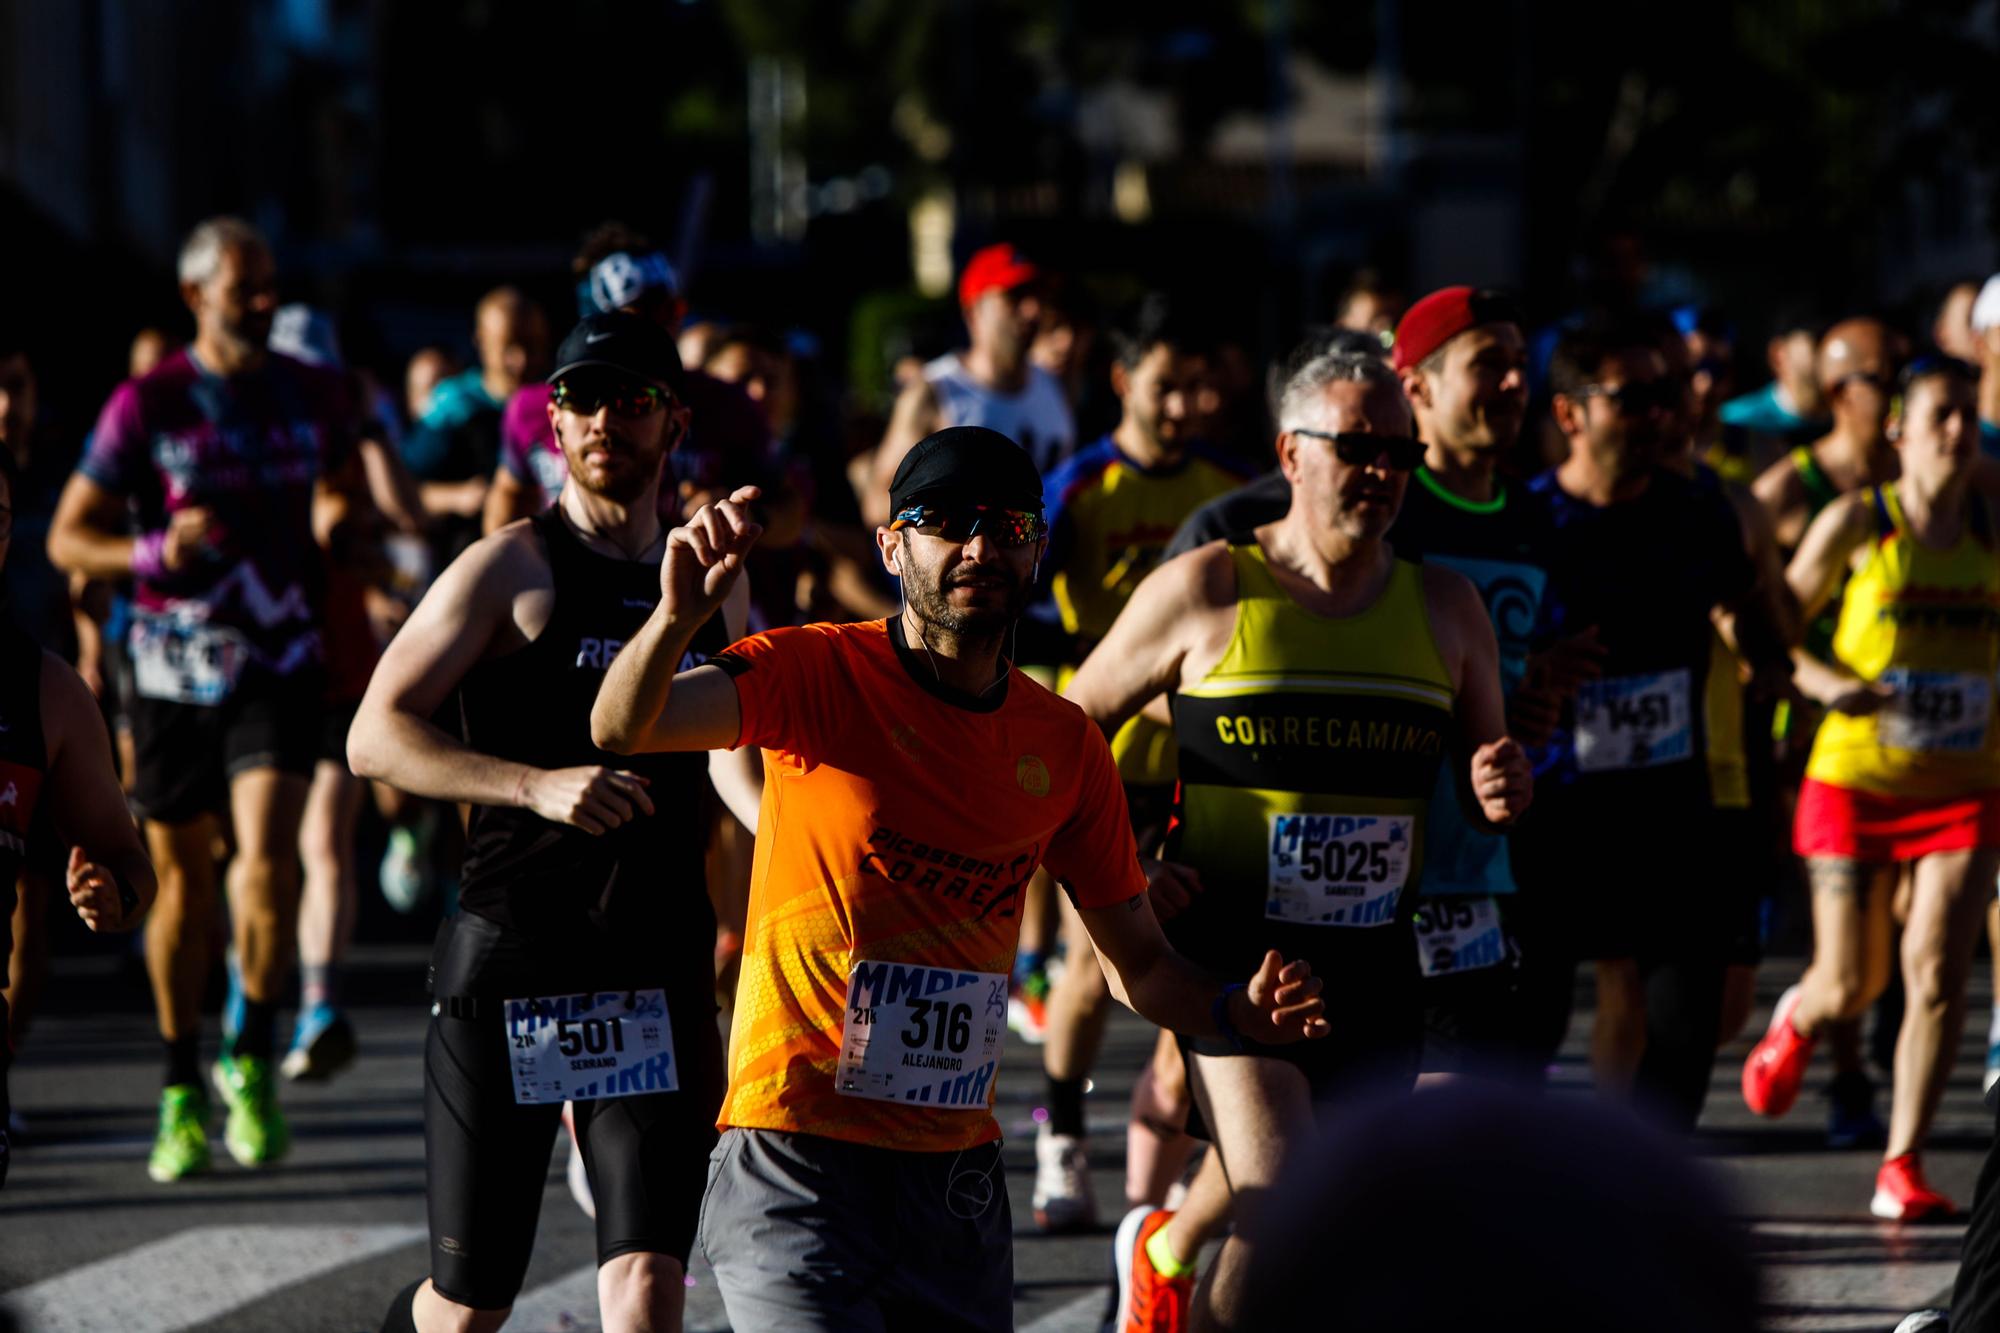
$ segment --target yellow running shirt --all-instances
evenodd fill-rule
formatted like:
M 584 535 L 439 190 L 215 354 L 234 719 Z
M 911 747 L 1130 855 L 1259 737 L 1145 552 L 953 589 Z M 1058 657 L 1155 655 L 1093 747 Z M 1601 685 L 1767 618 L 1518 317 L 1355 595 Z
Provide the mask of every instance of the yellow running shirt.
M 1986 506 L 1975 499 L 1963 536 L 1949 551 L 1932 550 L 1910 537 L 1894 483 L 1868 492 L 1879 529 L 1846 587 L 1832 646 L 1835 660 L 1862 680 L 1895 686 L 1896 700 L 1877 714 L 1857 717 L 1830 711 L 1818 729 L 1806 776 L 1839 787 L 1904 797 L 1955 797 L 2000 786 L 2000 737 L 1994 725 L 1994 673 L 2000 657 L 2000 563 Z

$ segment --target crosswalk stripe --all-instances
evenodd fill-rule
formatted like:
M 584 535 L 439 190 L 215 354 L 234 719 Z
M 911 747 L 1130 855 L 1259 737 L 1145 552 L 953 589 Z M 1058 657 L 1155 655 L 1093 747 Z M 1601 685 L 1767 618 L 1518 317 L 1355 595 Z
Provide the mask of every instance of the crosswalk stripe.
M 253 1226 L 211 1226 L 192 1228 L 0 1296 L 0 1309 L 21 1327 L 41 1333 L 67 1333 L 116 1328 L 125 1333 L 172 1333 L 220 1316 L 282 1288 L 424 1238 L 424 1227 L 397 1225 L 338 1227 L 260 1224 Z

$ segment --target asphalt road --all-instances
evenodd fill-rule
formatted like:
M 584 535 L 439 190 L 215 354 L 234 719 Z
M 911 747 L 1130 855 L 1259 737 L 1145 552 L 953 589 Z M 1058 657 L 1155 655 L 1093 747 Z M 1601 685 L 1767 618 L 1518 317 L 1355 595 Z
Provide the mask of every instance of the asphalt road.
M 422 1272 L 426 1255 L 420 1086 L 423 945 L 367 946 L 352 961 L 349 1004 L 363 1040 L 361 1060 L 333 1084 L 285 1089 L 296 1147 L 284 1163 L 257 1174 L 235 1167 L 214 1135 L 217 1167 L 209 1177 L 166 1187 L 146 1179 L 160 1056 L 141 982 L 130 960 L 106 949 L 58 957 L 43 1011 L 13 1072 L 14 1102 L 31 1124 L 0 1202 L 0 1309 L 28 1329 L 373 1330 L 390 1295 Z M 1889 1330 L 1908 1310 L 1941 1299 L 1954 1274 L 1962 1225 L 1899 1229 L 1867 1218 L 1876 1154 L 1824 1148 L 1819 1103 L 1808 1095 L 1790 1119 L 1759 1123 L 1742 1108 L 1734 1082 L 1747 1039 L 1725 1051 L 1695 1149 L 1732 1187 L 1764 1266 L 1767 1327 L 1786 1330 Z M 1148 1029 L 1122 1012 L 1111 1033 L 1090 1106 L 1099 1137 L 1093 1165 L 1103 1233 L 1057 1239 L 1036 1235 L 1031 1224 L 1032 1116 L 1041 1084 L 1036 1053 L 1010 1038 L 998 1094 L 1016 1231 L 1017 1326 L 1038 1333 L 1096 1330 L 1122 1188 L 1122 1115 L 1132 1078 L 1151 1046 Z M 512 1329 L 596 1328 L 591 1228 L 564 1187 L 565 1143 L 552 1158 L 535 1255 Z M 1967 1038 L 1926 1162 L 1934 1184 L 1966 1203 L 1993 1128 L 1977 1094 L 1990 991 L 1981 965 Z M 690 1292 L 690 1330 L 727 1328 L 712 1282 L 697 1261 Z M 1585 1014 L 1580 1013 L 1556 1076 L 1558 1088 L 1582 1091 Z M 1798 964 L 1780 960 L 1765 965 L 1755 1029 Z

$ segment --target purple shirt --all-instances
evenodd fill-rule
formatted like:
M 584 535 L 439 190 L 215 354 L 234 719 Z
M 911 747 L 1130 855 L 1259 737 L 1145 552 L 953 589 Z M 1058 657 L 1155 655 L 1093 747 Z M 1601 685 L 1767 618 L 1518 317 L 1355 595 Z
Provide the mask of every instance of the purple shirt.
M 104 408 L 78 472 L 129 503 L 135 533 L 159 531 L 176 511 L 204 505 L 215 513 L 212 552 L 180 570 L 136 581 L 135 657 L 170 625 L 179 636 L 195 636 L 213 669 L 185 687 L 189 702 L 218 702 L 247 662 L 284 674 L 319 663 L 320 568 L 310 519 L 315 483 L 345 461 L 351 448 L 355 412 L 343 377 L 272 352 L 256 371 L 225 378 L 208 373 L 185 350 L 168 357 L 151 374 L 118 386 Z M 176 666 L 194 650 L 178 642 L 171 650 Z

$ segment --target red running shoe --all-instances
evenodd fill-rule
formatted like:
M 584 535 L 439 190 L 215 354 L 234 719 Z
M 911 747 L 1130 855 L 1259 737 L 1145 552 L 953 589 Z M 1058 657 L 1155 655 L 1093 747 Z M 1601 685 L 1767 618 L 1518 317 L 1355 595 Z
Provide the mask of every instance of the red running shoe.
M 1113 1328 L 1116 1333 L 1184 1333 L 1190 1326 L 1192 1301 L 1196 1277 L 1192 1269 L 1178 1278 L 1159 1274 L 1145 1248 L 1153 1236 L 1173 1219 L 1175 1213 L 1143 1205 L 1130 1211 L 1120 1223 L 1114 1245 L 1120 1300 Z
M 1884 1162 L 1878 1172 L 1876 1188 L 1870 1207 L 1871 1214 L 1879 1218 L 1906 1222 L 1950 1216 L 1958 1210 L 1950 1200 L 1931 1188 L 1924 1179 L 1917 1154 L 1912 1152 Z
M 1766 1033 L 1745 1061 L 1740 1082 L 1746 1105 L 1757 1114 L 1774 1117 L 1786 1114 L 1797 1100 L 1816 1040 L 1799 1034 L 1791 1021 L 1802 993 L 1796 984 L 1781 994 Z

